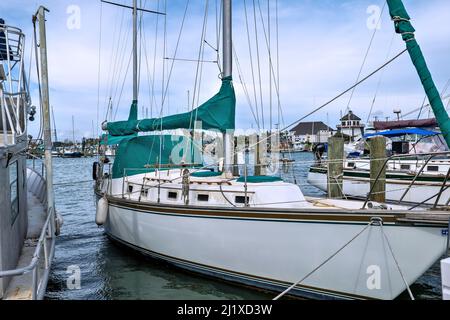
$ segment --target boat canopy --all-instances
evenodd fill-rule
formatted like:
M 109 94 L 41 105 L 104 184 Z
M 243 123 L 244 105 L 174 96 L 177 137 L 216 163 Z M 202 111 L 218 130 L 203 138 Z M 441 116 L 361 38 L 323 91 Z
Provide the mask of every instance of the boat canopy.
M 429 119 L 410 120 L 388 121 L 376 121 L 374 122 L 374 126 L 375 130 L 385 130 L 400 129 L 412 127 L 417 128 L 434 128 L 439 125 L 438 124 L 435 118 L 434 118 Z
M 201 151 L 193 144 L 191 139 L 185 136 L 165 135 L 149 135 L 145 136 L 140 136 L 129 139 L 123 140 L 119 145 L 112 169 L 112 177 L 113 179 L 140 174 L 154 172 L 157 170 L 164 170 L 183 166 L 185 164 L 191 166 L 195 163 L 197 166 L 201 166 L 203 162 Z
M 128 121 L 111 122 L 107 124 L 107 130 L 111 136 L 125 136 L 134 134 L 140 132 L 147 132 L 178 129 L 193 129 L 196 121 L 201 121 L 203 130 L 217 130 L 224 132 L 229 129 L 235 129 L 235 110 L 236 100 L 235 93 L 232 82 L 232 77 L 227 77 L 222 80 L 222 84 L 219 92 L 209 100 L 197 108 L 190 112 L 157 118 L 138 120 L 130 116 Z
M 416 128 L 408 128 L 410 129 L 405 129 L 391 130 L 379 132 L 371 134 L 368 134 L 364 135 L 365 140 L 366 139 L 377 136 L 392 137 L 398 137 L 408 135 L 434 136 L 440 134 L 439 132 L 430 131 L 422 129 Z

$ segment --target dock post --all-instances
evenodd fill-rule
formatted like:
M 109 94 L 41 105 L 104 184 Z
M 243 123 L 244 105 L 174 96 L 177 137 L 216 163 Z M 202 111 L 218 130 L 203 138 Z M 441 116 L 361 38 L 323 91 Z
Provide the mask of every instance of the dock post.
M 331 198 L 343 198 L 343 170 L 344 148 L 344 140 L 342 137 L 334 136 L 328 139 L 328 176 L 327 174 L 328 196 Z
M 441 260 L 441 267 L 442 287 L 442 294 L 443 300 L 450 300 L 450 258 L 446 258 L 448 259 Z
M 256 138 L 255 159 L 255 163 L 254 174 L 256 176 L 260 176 L 262 175 L 261 156 L 261 152 L 260 137 L 257 133 Z
M 240 175 L 238 162 L 238 139 L 235 135 L 234 140 L 234 148 L 233 146 L 234 154 L 234 159 L 233 170 L 232 170 L 234 178 L 235 177 L 239 177 Z
M 386 158 L 386 138 L 379 136 L 381 137 L 375 137 L 370 140 L 370 185 L 372 192 L 370 196 L 370 200 L 381 203 L 386 203 L 386 168 L 385 164 Z

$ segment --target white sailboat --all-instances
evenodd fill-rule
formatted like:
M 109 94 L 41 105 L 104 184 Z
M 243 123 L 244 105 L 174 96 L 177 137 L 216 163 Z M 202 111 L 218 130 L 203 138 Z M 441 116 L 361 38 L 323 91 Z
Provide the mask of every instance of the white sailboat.
M 100 163 L 94 166 L 95 190 L 98 200 L 96 220 L 110 238 L 145 255 L 166 261 L 182 268 L 242 284 L 280 292 L 290 288 L 285 293 L 313 298 L 365 299 L 394 299 L 412 284 L 442 256 L 448 245 L 448 212 L 434 211 L 432 217 L 427 211 L 409 211 L 404 207 L 372 203 L 369 209 L 362 209 L 363 202 L 331 199 L 313 199 L 305 197 L 298 186 L 273 177 L 244 175 L 240 177 L 233 175 L 231 135 L 225 135 L 225 150 L 223 172 L 213 172 L 200 164 L 175 163 L 170 151 L 179 142 L 166 135 L 137 136 L 130 133 L 138 129 L 144 131 L 146 127 L 166 129 L 172 124 L 180 125 L 189 114 L 178 117 L 137 121 L 131 111 L 129 121 L 104 125 L 110 134 L 121 130 L 126 139 L 120 143 L 111 173 L 107 171 L 107 164 Z M 218 95 L 197 109 L 198 114 L 207 107 L 217 108 L 226 116 L 234 116 L 234 91 L 232 85 L 232 0 L 223 0 L 223 64 L 222 87 Z M 134 0 L 133 10 L 134 22 L 134 89 L 133 106 L 137 106 L 137 6 Z M 225 129 L 233 129 L 234 123 Z

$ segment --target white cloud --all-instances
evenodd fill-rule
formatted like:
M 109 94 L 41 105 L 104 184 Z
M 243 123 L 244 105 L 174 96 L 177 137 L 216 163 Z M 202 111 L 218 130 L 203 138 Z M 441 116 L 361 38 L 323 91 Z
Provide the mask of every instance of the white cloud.
M 354 83 L 372 34 L 366 27 L 367 7 L 375 3 L 381 5 L 384 1 L 340 1 L 318 0 L 299 1 L 279 0 L 280 91 L 285 119 L 290 120 L 299 118 Z M 46 0 L 45 5 L 51 10 L 47 18 L 51 96 L 56 115 L 57 128 L 61 135 L 72 136 L 71 116 L 75 114 L 78 137 L 91 132 L 92 121 L 97 121 L 97 95 L 100 6 L 99 2 L 85 0 L 69 1 Z M 417 36 L 438 86 L 442 87 L 450 76 L 450 66 L 446 61 L 450 46 L 450 3 L 444 0 L 422 1 L 404 1 L 417 30 Z M 401 107 L 405 111 L 419 107 L 425 94 L 409 58 L 406 54 L 384 71 L 374 110 L 391 117 L 393 108 Z M 110 90 L 109 84 L 111 75 L 115 76 L 117 92 L 114 103 L 118 104 L 131 46 L 130 38 L 121 44 L 126 50 L 121 68 L 112 68 L 113 42 L 121 33 L 123 38 L 130 25 L 130 13 L 104 4 L 102 13 L 101 90 L 100 121 L 103 117 Z M 192 94 L 197 63 L 176 61 L 163 114 L 186 111 L 187 107 L 187 90 Z M 197 59 L 203 18 L 203 3 L 195 2 L 195 6 L 190 8 L 179 47 L 178 58 Z M 243 1 L 235 2 L 234 35 L 235 46 L 246 83 L 253 101 L 252 81 L 243 6 Z M 393 25 L 386 10 L 363 71 L 364 76 L 385 61 L 393 34 Z M 5 12 L 8 23 L 15 21 L 23 27 L 30 42 L 32 33 L 31 15 L 36 10 L 25 0 L 0 3 L 0 11 Z M 173 56 L 185 4 L 182 0 L 169 3 L 167 22 L 167 56 Z M 363 119 L 367 117 L 379 79 L 378 75 L 356 89 L 351 106 Z M 216 92 L 219 86 L 217 65 L 204 63 L 200 103 Z M 235 85 L 238 97 L 237 123 L 239 127 L 250 127 L 254 123 L 235 68 Z M 266 46 L 258 16 L 262 80 L 266 117 L 269 112 L 268 58 Z M 311 118 L 324 121 L 329 118 L 330 125 L 335 124 L 341 111 L 347 107 L 348 94 Z M 148 62 L 152 71 L 155 15 L 145 15 L 145 28 Z M 156 82 L 157 105 L 152 112 L 155 116 L 161 100 L 162 41 L 162 24 L 160 20 Z M 132 94 L 130 70 L 122 92 L 117 119 L 126 117 Z M 142 53 L 141 89 L 141 106 L 150 108 L 149 85 L 145 55 Z M 81 9 L 81 30 L 69 30 L 66 25 L 68 5 L 78 5 Z M 216 46 L 214 1 L 211 5 L 208 21 L 208 42 Z M 390 57 L 403 49 L 404 45 L 399 35 L 395 35 Z M 275 19 L 272 23 L 272 52 L 275 56 Z M 205 59 L 215 59 L 214 51 L 206 46 Z M 254 63 L 256 67 L 254 34 L 251 34 Z M 263 16 L 267 14 L 266 1 L 262 0 Z M 274 114 L 276 123 L 276 100 L 274 96 Z M 124 11 L 122 34 L 119 30 L 122 19 Z M 166 60 L 166 70 L 173 63 Z M 157 9 L 153 1 L 150 8 Z M 254 11 L 249 7 L 250 18 Z M 35 124 L 31 132 L 37 132 Z

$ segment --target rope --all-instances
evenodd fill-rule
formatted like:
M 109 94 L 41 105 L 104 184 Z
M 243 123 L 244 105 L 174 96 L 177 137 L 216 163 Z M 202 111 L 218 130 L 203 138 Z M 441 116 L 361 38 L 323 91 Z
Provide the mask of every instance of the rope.
M 238 207 L 228 199 L 224 193 L 222 187 L 222 182 L 219 183 L 219 188 L 221 193 L 223 197 L 231 206 L 236 207 Z
M 65 183 L 55 183 L 52 185 L 57 186 L 74 185 L 78 184 L 93 183 L 93 181 L 91 180 L 86 180 L 84 181 L 69 182 Z
M 391 246 L 389 240 L 384 232 L 383 225 L 382 221 L 380 224 L 381 231 L 388 245 L 388 247 L 392 256 L 394 260 L 398 270 L 410 296 L 411 300 L 415 300 L 415 299 L 407 282 L 405 278 L 398 262 L 395 256 Z
M 341 252 L 349 245 L 368 229 L 373 223 L 373 221 L 370 221 L 369 223 L 349 241 L 323 262 L 301 279 L 289 287 L 273 299 L 274 301 L 278 300 L 288 293 L 298 285 L 301 283 L 313 274 L 323 266 L 331 260 Z

